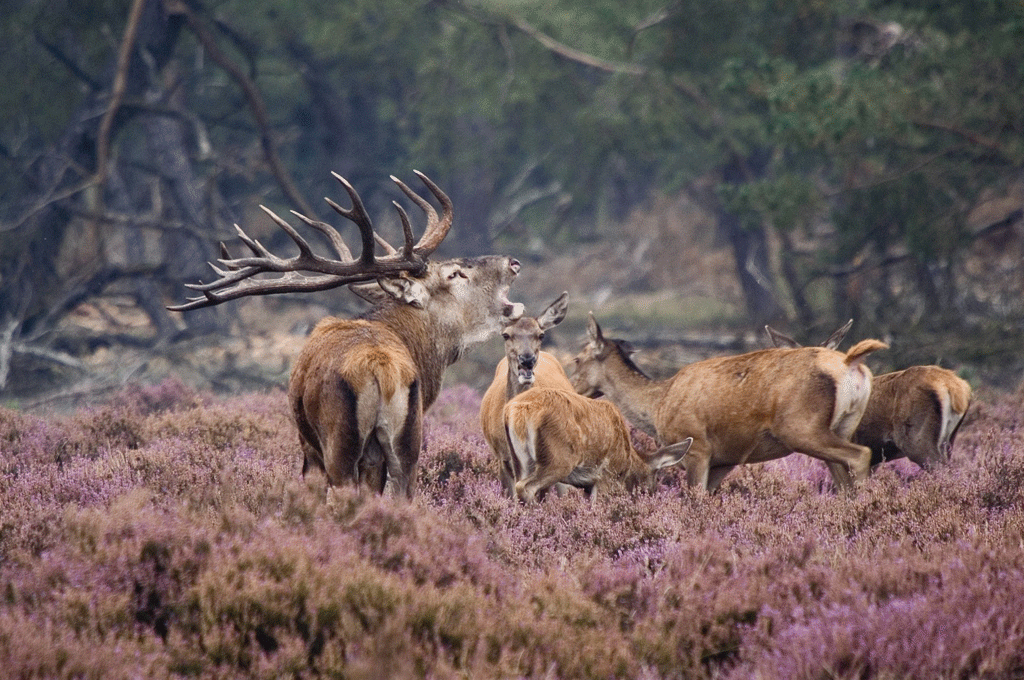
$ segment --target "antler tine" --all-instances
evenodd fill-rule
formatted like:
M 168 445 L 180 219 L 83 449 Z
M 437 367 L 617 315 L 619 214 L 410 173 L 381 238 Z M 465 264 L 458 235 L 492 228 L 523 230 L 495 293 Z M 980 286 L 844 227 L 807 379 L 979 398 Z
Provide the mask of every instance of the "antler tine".
M 403 257 L 408 260 L 414 259 L 414 238 L 410 221 L 408 215 L 402 206 L 393 200 L 393 204 L 396 208 L 403 226 L 405 243 L 403 251 Z
M 299 212 L 292 210 L 290 212 L 307 225 L 319 231 L 328 237 L 337 255 L 343 260 L 352 260 L 353 256 L 338 231 L 327 223 L 309 218 Z
M 440 219 L 432 206 L 395 176 L 390 177 L 408 197 L 414 202 L 427 214 L 428 222 L 426 229 L 414 249 L 415 253 L 423 258 L 427 258 L 440 244 L 446 236 L 453 222 L 453 205 L 449 197 L 431 180 L 421 171 L 413 170 L 440 203 L 442 208 L 442 214 Z
M 389 255 L 397 255 L 398 251 L 388 242 L 379 235 L 375 233 L 375 237 L 376 241 L 385 251 Z
M 298 246 L 299 254 L 289 258 L 277 256 L 235 224 L 237 235 L 253 254 L 249 257 L 232 258 L 226 246 L 222 242 L 218 262 L 210 265 L 217 277 L 213 282 L 186 284 L 188 288 L 203 294 L 189 299 L 184 304 L 167 307 L 174 311 L 185 311 L 214 305 L 240 297 L 288 292 L 318 291 L 405 272 L 421 273 L 426 266 L 426 259 L 445 236 L 451 224 L 452 208 L 449 198 L 421 173 L 417 173 L 442 205 L 443 215 L 439 218 L 430 204 L 396 179 L 400 187 L 428 216 L 428 225 L 418 244 L 414 244 L 411 222 L 405 210 L 396 203 L 405 238 L 404 249 L 399 252 L 374 232 L 371 220 L 357 192 L 342 176 L 332 173 L 350 196 L 352 208 L 344 208 L 328 198 L 328 203 L 336 212 L 357 225 L 361 231 L 362 251 L 358 259 L 354 258 L 339 232 L 330 225 L 292 211 L 303 223 L 319 231 L 328 238 L 336 256 L 332 258 L 318 256 L 307 241 L 286 221 L 264 206 L 259 206 Z M 386 256 L 376 257 L 375 250 L 377 242 L 387 252 Z
M 374 260 L 375 233 L 373 229 L 372 222 L 357 192 L 348 181 L 336 172 L 332 172 L 332 176 L 343 186 L 349 195 L 353 205 L 352 209 L 345 209 L 329 198 L 326 198 L 327 203 L 337 212 L 344 217 L 354 222 L 360 229 L 362 244 L 362 249 L 360 259 L 364 264 L 371 264 Z

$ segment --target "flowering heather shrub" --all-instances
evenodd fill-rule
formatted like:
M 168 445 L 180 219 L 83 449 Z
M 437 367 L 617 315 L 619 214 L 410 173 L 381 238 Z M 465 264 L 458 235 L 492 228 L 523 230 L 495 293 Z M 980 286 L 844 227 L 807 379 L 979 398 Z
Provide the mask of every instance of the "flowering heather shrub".
M 610 483 L 592 506 L 576 491 L 527 506 L 503 497 L 493 456 L 478 425 L 479 393 L 461 386 L 444 391 L 428 416 L 416 498 L 411 504 L 337 488 L 328 504 L 322 474 L 300 479 L 301 456 L 283 392 L 216 399 L 171 382 L 154 387 L 130 387 L 110 401 L 65 417 L 42 417 L 0 409 L 0 665 L 7 676 L 27 678 L 138 677 L 170 678 L 391 677 L 471 678 L 999 678 L 1024 676 L 1024 433 L 1019 400 L 991 393 L 980 398 L 959 436 L 951 466 L 926 474 L 904 460 L 882 465 L 855 494 L 835 495 L 824 464 L 800 455 L 735 471 L 715 496 L 690 491 L 676 471 L 665 475 L 656 493 L 632 496 Z M 637 447 L 653 446 L 642 434 L 633 433 Z

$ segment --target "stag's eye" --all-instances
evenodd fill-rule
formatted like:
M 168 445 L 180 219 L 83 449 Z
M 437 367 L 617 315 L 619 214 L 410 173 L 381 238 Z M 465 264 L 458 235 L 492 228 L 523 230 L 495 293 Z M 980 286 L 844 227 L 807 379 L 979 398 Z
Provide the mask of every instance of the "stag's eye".
M 503 340 L 507 341 L 511 339 L 510 338 L 511 336 L 507 333 L 502 333 L 502 336 Z
M 545 338 L 545 334 L 543 332 L 539 334 L 539 339 L 542 340 Z

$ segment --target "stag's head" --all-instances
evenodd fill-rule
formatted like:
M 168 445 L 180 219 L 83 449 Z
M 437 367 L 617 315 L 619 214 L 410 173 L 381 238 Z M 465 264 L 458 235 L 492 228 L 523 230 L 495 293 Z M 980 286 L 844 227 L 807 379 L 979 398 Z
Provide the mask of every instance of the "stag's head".
M 627 490 L 631 493 L 638 491 L 650 493 L 656 489 L 659 471 L 666 468 L 681 464 L 694 439 L 689 437 L 682 441 L 666 446 L 650 454 L 635 453 L 629 469 L 622 480 Z
M 508 297 L 510 287 L 521 269 L 520 261 L 506 256 L 485 256 L 481 257 L 431 261 L 419 274 L 405 273 L 379 278 L 375 283 L 350 285 L 351 289 L 361 297 L 377 306 L 386 307 L 390 305 L 406 306 L 413 310 L 421 310 L 441 328 L 457 329 L 467 345 L 482 342 L 522 316 L 525 307 L 520 303 L 511 302 Z
M 604 337 L 591 311 L 588 321 L 588 341 L 582 350 L 574 359 L 574 371 L 570 381 L 578 394 L 596 399 L 604 394 L 608 380 L 608 372 L 611 365 L 609 359 L 614 358 L 642 374 L 632 361 L 631 356 L 636 351 L 629 342 L 623 340 L 609 339 Z
M 504 327 L 501 332 L 504 342 L 505 354 L 510 370 L 515 373 L 517 382 L 520 386 L 528 388 L 534 384 L 534 372 L 545 333 L 564 319 L 567 312 L 567 292 L 564 292 L 555 300 L 537 317 L 524 316 Z
M 253 253 L 251 257 L 231 258 L 222 244 L 222 257 L 213 268 L 220 278 L 212 282 L 188 285 L 203 294 L 171 309 L 182 311 L 209 306 L 244 296 L 325 290 L 347 285 L 360 296 L 376 304 L 401 305 L 429 311 L 442 325 L 463 330 L 465 344 L 482 341 L 522 315 L 523 304 L 509 302 L 507 291 L 522 267 L 514 258 L 499 256 L 433 261 L 428 258 L 447 236 L 453 221 L 453 202 L 427 176 L 416 173 L 443 208 L 440 217 L 432 205 L 395 177 L 391 177 L 404 194 L 424 211 L 428 222 L 421 237 L 415 244 L 409 217 L 400 204 L 394 203 L 404 230 L 405 244 L 399 251 L 375 233 L 370 218 L 357 192 L 342 176 L 334 175 L 349 195 L 353 207 L 345 208 L 329 199 L 325 199 L 334 210 L 360 228 L 361 254 L 355 258 L 337 230 L 327 224 L 293 212 L 300 221 L 325 235 L 335 252 L 330 257 L 319 256 L 294 228 L 267 208 L 263 208 L 273 221 L 295 241 L 300 254 L 287 259 L 276 256 L 236 225 L 238 236 Z

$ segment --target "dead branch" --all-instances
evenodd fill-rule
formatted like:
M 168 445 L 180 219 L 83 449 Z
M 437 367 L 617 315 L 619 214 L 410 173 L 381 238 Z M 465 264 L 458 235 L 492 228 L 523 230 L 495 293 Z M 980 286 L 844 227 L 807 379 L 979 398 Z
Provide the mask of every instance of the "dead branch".
M 105 179 L 110 147 L 110 138 L 114 117 L 121 105 L 127 86 L 127 73 L 130 65 L 145 0 L 134 0 L 132 6 L 119 52 L 115 76 L 112 84 L 111 99 L 102 118 L 97 138 L 96 167 L 96 174 L 101 194 Z
M 568 46 L 541 32 L 525 21 L 514 16 L 510 21 L 511 25 L 532 38 L 551 51 L 568 60 L 611 73 L 623 73 L 636 76 L 642 75 L 647 71 L 638 65 L 607 60 L 592 55 Z
M 303 213 L 309 215 L 316 214 L 295 185 L 280 159 L 272 133 L 270 123 L 265 104 L 259 91 L 247 74 L 220 49 L 214 36 L 200 20 L 186 3 L 179 0 L 169 0 L 166 4 L 167 12 L 183 15 L 189 26 L 212 60 L 220 66 L 241 88 L 249 105 L 260 133 L 261 142 L 267 162 L 274 176 L 287 198 Z
M 65 66 L 69 72 L 88 87 L 91 92 L 96 93 L 102 91 L 102 84 L 82 68 L 72 57 L 67 54 L 57 45 L 48 41 L 37 28 L 34 32 L 34 38 L 52 57 Z
M 917 126 L 949 133 L 953 134 L 975 145 L 988 149 L 997 153 L 1003 156 L 1004 152 L 999 143 L 972 131 L 950 124 L 934 121 L 929 121 L 921 119 L 912 119 L 912 123 Z
M 13 338 L 21 322 L 19 318 L 10 318 L 6 322 L 3 328 L 0 328 L 0 393 L 5 388 L 9 374 L 10 362 L 14 349 L 14 345 Z

